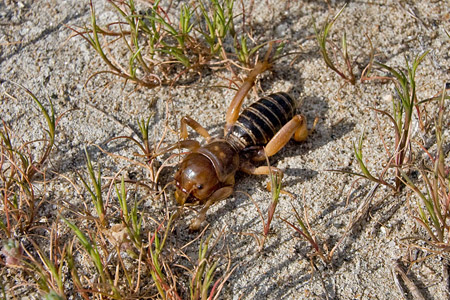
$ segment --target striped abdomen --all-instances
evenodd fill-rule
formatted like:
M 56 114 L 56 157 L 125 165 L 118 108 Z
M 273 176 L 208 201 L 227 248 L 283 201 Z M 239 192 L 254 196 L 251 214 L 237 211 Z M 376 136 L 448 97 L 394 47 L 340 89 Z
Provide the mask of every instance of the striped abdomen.
M 285 124 L 292 119 L 295 114 L 296 103 L 288 93 L 279 92 L 262 98 L 248 107 L 242 112 L 234 125 L 230 129 L 225 138 L 238 152 L 249 146 L 263 145 L 267 144 L 270 140 L 281 128 Z

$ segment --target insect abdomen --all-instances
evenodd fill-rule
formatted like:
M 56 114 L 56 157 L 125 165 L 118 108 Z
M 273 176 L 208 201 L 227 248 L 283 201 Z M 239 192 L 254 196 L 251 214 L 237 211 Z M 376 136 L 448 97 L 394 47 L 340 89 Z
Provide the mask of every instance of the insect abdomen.
M 281 92 L 263 97 L 248 107 L 242 112 L 234 125 L 230 129 L 226 136 L 226 140 L 238 151 L 250 146 L 267 144 L 270 140 L 281 128 L 285 124 L 292 119 L 295 113 L 296 103 L 289 94 Z

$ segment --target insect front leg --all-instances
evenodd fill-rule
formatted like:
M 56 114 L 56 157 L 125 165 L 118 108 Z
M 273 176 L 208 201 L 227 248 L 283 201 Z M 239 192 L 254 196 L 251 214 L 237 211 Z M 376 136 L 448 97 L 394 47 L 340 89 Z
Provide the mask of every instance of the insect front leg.
M 250 161 L 244 161 L 241 165 L 240 170 L 248 174 L 257 175 L 271 175 L 275 177 L 276 182 L 281 182 L 281 181 L 283 177 L 283 171 L 275 167 L 269 166 L 263 166 L 257 167 L 253 165 Z M 272 183 L 273 177 L 272 179 L 268 181 L 266 188 L 270 193 L 272 190 Z M 291 193 L 281 190 L 280 193 L 289 195 L 293 197 Z
M 276 174 L 278 175 L 281 180 L 283 176 L 283 172 L 279 169 L 275 167 L 271 166 L 261 166 L 257 167 L 253 165 L 250 161 L 245 161 L 241 163 L 240 170 L 248 174 L 255 175 L 263 175 Z
M 180 133 L 180 137 L 182 140 L 175 143 L 165 148 L 159 150 L 155 156 L 159 156 L 172 150 L 177 149 L 187 149 L 193 151 L 200 148 L 200 143 L 194 140 L 187 140 L 188 136 L 187 127 L 188 124 L 192 128 L 209 142 L 211 137 L 207 130 L 196 121 L 189 117 L 187 116 L 181 118 Z
M 219 201 L 227 198 L 232 194 L 233 190 L 233 186 L 225 186 L 215 191 L 206 201 L 203 207 L 199 213 L 196 219 L 193 220 L 189 228 L 192 231 L 198 231 L 200 228 L 203 221 L 205 220 L 207 211 L 211 205 L 212 206 L 215 203 Z
M 156 157 L 162 155 L 175 149 L 187 149 L 191 151 L 193 151 L 199 148 L 200 147 L 200 143 L 198 141 L 192 140 L 184 140 L 175 143 L 169 146 L 158 150 L 158 152 L 153 156 Z
M 180 131 L 180 137 L 183 139 L 188 139 L 187 124 L 199 134 L 206 139 L 208 143 L 211 139 L 211 137 L 207 130 L 195 120 L 187 116 L 183 116 L 181 120 Z
M 241 165 L 240 170 L 248 174 L 257 175 L 270 175 L 275 176 L 280 183 L 283 177 L 283 172 L 279 169 L 275 167 L 269 166 L 263 166 L 257 167 L 253 165 L 250 161 L 244 161 Z M 268 191 L 271 191 L 272 187 L 271 182 L 273 180 L 269 180 L 266 187 Z M 284 191 L 282 191 L 282 193 L 287 193 Z

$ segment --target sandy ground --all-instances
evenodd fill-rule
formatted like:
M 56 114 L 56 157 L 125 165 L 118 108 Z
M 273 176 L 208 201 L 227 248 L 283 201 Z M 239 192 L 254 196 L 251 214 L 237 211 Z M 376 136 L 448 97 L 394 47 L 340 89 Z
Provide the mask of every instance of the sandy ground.
M 381 170 L 387 157 L 377 129 L 377 116 L 369 107 L 390 110 L 389 95 L 393 93 L 393 86 L 374 81 L 349 85 L 327 68 L 319 54 L 313 35 L 312 16 L 319 25 L 337 12 L 345 1 L 330 1 L 331 9 L 325 1 L 293 1 L 287 2 L 271 1 L 254 1 L 255 37 L 267 39 L 288 39 L 287 50 L 298 53 L 277 62 L 272 71 L 261 76 L 258 95 L 286 90 L 302 102 L 299 111 L 306 115 L 311 126 L 315 117 L 319 118 L 316 130 L 305 143 L 290 142 L 270 163 L 285 171 L 284 189 L 296 196 L 295 200 L 282 195 L 272 226 L 272 232 L 261 252 L 252 234 L 261 231 L 262 224 L 254 205 L 246 195 L 239 192 L 211 209 L 206 219 L 212 232 L 225 231 L 224 242 L 232 253 L 232 265 L 237 267 L 225 287 L 223 299 L 325 299 L 327 294 L 331 299 L 399 299 L 403 297 L 396 286 L 392 270 L 396 261 L 409 270 L 409 275 L 426 299 L 449 299 L 449 286 L 444 277 L 445 259 L 439 255 L 415 264 L 409 262 L 431 254 L 409 248 L 408 236 L 425 233 L 412 220 L 406 202 L 407 192 L 395 196 L 382 187 L 375 193 L 370 212 L 353 230 L 335 251 L 332 263 L 327 265 L 318 260 L 316 270 L 312 270 L 307 254 L 312 252 L 310 246 L 282 222 L 277 216 L 294 221 L 292 205 L 300 211 L 307 210 L 311 226 L 319 241 L 331 249 L 343 236 L 359 205 L 373 185 L 352 176 L 328 171 L 333 168 L 360 172 L 351 147 L 365 129 L 365 159 L 375 174 Z M 228 84 L 213 74 L 206 75 L 198 82 L 173 88 L 137 89 L 107 75 L 99 75 L 84 85 L 91 74 L 106 67 L 82 38 L 68 39 L 72 32 L 64 25 L 82 25 L 89 22 L 89 9 L 87 1 L 66 0 L 14 1 L 3 0 L 0 4 L 0 62 L 2 93 L 0 109 L 1 119 L 14 129 L 21 140 L 42 137 L 42 119 L 32 101 L 8 81 L 20 83 L 35 93 L 40 99 L 51 98 L 58 113 L 69 111 L 61 120 L 51 168 L 65 176 L 74 177 L 74 171 L 86 169 L 83 148 L 87 146 L 95 164 L 102 164 L 104 176 L 111 176 L 125 165 L 138 179 L 146 175 L 144 171 L 101 153 L 92 145 L 97 144 L 114 153 L 130 157 L 136 149 L 127 142 L 104 143 L 112 137 L 137 133 L 137 119 L 154 114 L 151 124 L 151 136 L 156 140 L 161 137 L 166 115 L 165 102 L 171 100 L 169 125 L 174 128 L 182 115 L 192 116 L 214 134 L 222 133 L 226 109 L 234 94 L 233 90 L 220 87 Z M 450 79 L 450 42 L 444 31 L 450 31 L 450 1 L 375 1 L 351 1 L 332 29 L 332 39 L 338 42 L 342 32 L 346 32 L 355 72 L 358 78 L 368 61 L 370 50 L 367 35 L 371 40 L 379 61 L 393 67 L 406 66 L 404 61 L 427 50 L 431 51 L 419 68 L 417 77 L 418 99 L 425 99 L 437 94 Z M 248 193 L 264 212 L 272 198 L 265 188 L 268 178 L 238 174 L 236 190 Z M 64 180 L 55 179 L 48 193 L 51 197 L 79 205 L 80 199 Z M 193 237 L 187 231 L 189 220 L 195 215 L 189 211 L 178 225 L 173 238 L 187 241 Z M 100 22 L 117 18 L 105 1 L 99 0 L 94 2 Z M 387 143 L 392 142 L 392 129 L 383 117 L 378 115 Z M 420 131 L 415 120 L 414 137 L 433 144 L 433 136 Z M 164 205 L 148 199 L 145 208 L 152 212 L 161 211 Z M 56 206 L 43 213 L 50 220 L 55 217 Z M 258 99 L 254 92 L 246 104 Z M 175 140 L 175 136 L 169 133 L 168 142 Z M 170 169 L 163 179 L 170 178 Z M 169 206 L 175 205 L 171 196 Z M 5 92 L 17 98 L 6 97 Z M 405 299 L 413 299 L 410 293 Z M 221 76 L 230 76 L 226 71 Z

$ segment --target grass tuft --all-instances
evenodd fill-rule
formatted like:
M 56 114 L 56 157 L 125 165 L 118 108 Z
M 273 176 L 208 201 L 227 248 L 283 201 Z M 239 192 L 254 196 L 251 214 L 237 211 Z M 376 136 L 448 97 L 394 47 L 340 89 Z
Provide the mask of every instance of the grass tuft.
M 102 193 L 102 188 L 101 171 L 99 166 L 99 168 L 96 176 L 89 154 L 85 147 L 85 151 L 88 173 L 92 183 L 92 188 L 81 175 L 79 176 L 85 187 L 89 193 L 94 204 L 99 220 L 99 222 L 102 226 L 106 226 L 106 207 L 105 209 Z
M 406 74 L 401 70 L 396 70 L 384 64 L 378 63 L 381 67 L 389 71 L 394 77 L 394 81 L 397 98 L 393 98 L 393 112 L 389 118 L 393 123 L 395 134 L 395 142 L 394 163 L 397 167 L 395 184 L 398 191 L 401 185 L 400 167 L 404 164 L 407 152 L 410 147 L 410 132 L 413 112 L 418 103 L 416 92 L 416 85 L 415 78 L 417 68 L 429 51 L 427 51 L 420 56 L 416 56 L 413 61 L 411 67 L 406 58 L 405 60 L 406 66 Z
M 426 231 L 431 239 L 423 238 L 424 241 L 440 253 L 448 253 L 450 246 L 449 236 L 450 232 L 450 181 L 449 170 L 445 163 L 445 154 L 444 149 L 445 141 L 443 133 L 444 127 L 444 117 L 446 95 L 445 87 L 439 102 L 439 108 L 438 115 L 435 122 L 436 148 L 433 155 L 431 151 L 420 144 L 420 146 L 427 155 L 432 164 L 428 167 L 424 161 L 418 166 L 418 170 L 421 176 L 419 182 L 412 180 L 405 171 L 400 170 L 402 180 L 408 188 L 414 192 L 418 200 L 413 207 L 412 212 L 414 218 Z
M 93 3 L 90 1 L 91 13 L 91 23 L 81 28 L 70 28 L 76 36 L 80 36 L 93 48 L 104 63 L 108 66 L 109 70 L 97 72 L 90 77 L 105 73 L 110 73 L 127 81 L 131 81 L 143 87 L 153 88 L 162 85 L 172 86 L 182 80 L 190 81 L 203 69 L 231 68 L 235 65 L 242 67 L 251 68 L 255 65 L 258 50 L 268 43 L 255 43 L 247 33 L 251 31 L 242 26 L 241 30 L 237 31 L 235 22 L 237 15 L 233 14 L 235 0 L 212 0 L 195 3 L 179 4 L 179 12 L 175 12 L 172 5 L 167 6 L 159 1 L 155 1 L 151 4 L 136 3 L 132 0 L 122 1 L 111 0 L 107 2 L 116 10 L 119 21 L 110 23 L 103 26 L 99 25 Z M 118 49 L 127 52 L 127 58 L 123 59 L 113 54 Z
M 0 170 L 1 194 L 3 205 L 4 218 L 0 221 L 0 228 L 5 234 L 9 238 L 19 233 L 25 233 L 29 231 L 33 228 L 38 210 L 44 199 L 40 194 L 36 194 L 36 186 L 34 183 L 36 174 L 41 174 L 45 179 L 46 165 L 54 148 L 57 124 L 62 116 L 56 117 L 55 111 L 52 103 L 49 98 L 50 109 L 45 108 L 42 102 L 30 91 L 21 85 L 16 84 L 31 97 L 40 110 L 43 119 L 47 126 L 44 130 L 48 138 L 44 136 L 41 140 L 29 141 L 21 143 L 16 141 L 16 137 L 12 128 L 10 128 L 6 122 L 2 120 L 3 127 L 0 131 Z M 33 150 L 35 145 L 39 143 L 43 143 L 42 152 L 37 152 Z
M 324 263 L 329 264 L 331 263 L 333 254 L 336 248 L 339 244 L 335 247 L 328 253 L 325 252 L 324 247 L 321 246 L 316 237 L 309 223 L 307 213 L 305 208 L 304 212 L 303 217 L 300 215 L 294 206 L 292 206 L 294 213 L 295 218 L 297 222 L 298 226 L 290 222 L 286 219 L 281 218 L 281 220 L 287 224 L 287 225 L 293 229 L 303 238 L 309 243 L 314 250 L 310 257 L 313 260 L 315 257 L 319 257 Z M 304 201 L 304 195 L 303 198 Z
M 402 186 L 402 179 L 401 170 L 407 161 L 411 161 L 410 154 L 411 156 L 411 129 L 414 109 L 423 102 L 418 101 L 416 93 L 416 84 L 415 80 L 417 68 L 426 56 L 428 51 L 419 56 L 416 56 L 411 65 L 405 58 L 406 68 L 406 73 L 399 69 L 396 70 L 384 64 L 378 63 L 382 68 L 387 70 L 395 77 L 383 77 L 393 81 L 395 86 L 395 90 L 397 97 L 392 97 L 392 113 L 374 108 L 372 109 L 388 118 L 392 125 L 395 138 L 393 148 L 390 152 L 386 146 L 386 151 L 388 155 L 388 159 L 385 167 L 378 176 L 372 174 L 363 159 L 363 149 L 364 132 L 361 136 L 357 145 L 353 145 L 355 157 L 360 167 L 362 174 L 344 171 L 343 172 L 362 177 L 370 181 L 387 186 L 398 193 Z M 383 179 L 389 168 L 395 168 L 395 183 L 391 184 Z
M 337 20 L 343 11 L 347 4 L 345 4 L 333 18 L 329 21 L 327 20 L 320 30 L 319 30 L 313 18 L 313 21 L 315 34 L 321 55 L 325 62 L 325 64 L 347 82 L 351 83 L 353 86 L 356 82 L 356 78 L 353 72 L 353 68 L 351 58 L 348 52 L 348 48 L 347 44 L 346 33 L 343 34 L 341 41 L 341 48 L 339 49 L 335 44 L 328 40 L 328 36 L 331 29 L 333 25 Z M 345 66 L 345 70 L 341 67 L 337 66 L 337 59 L 332 59 L 332 55 L 329 53 L 327 45 L 329 42 L 332 46 L 334 53 L 333 57 L 337 57 L 336 53 L 338 50 L 341 56 L 344 61 Z

